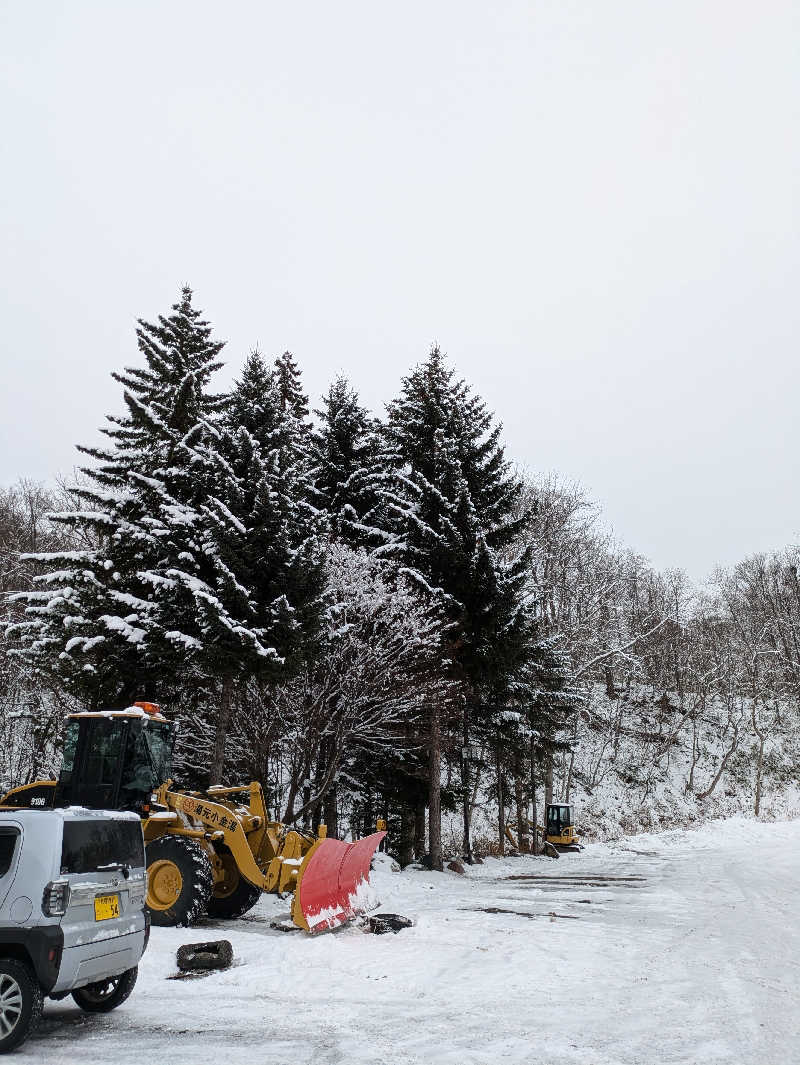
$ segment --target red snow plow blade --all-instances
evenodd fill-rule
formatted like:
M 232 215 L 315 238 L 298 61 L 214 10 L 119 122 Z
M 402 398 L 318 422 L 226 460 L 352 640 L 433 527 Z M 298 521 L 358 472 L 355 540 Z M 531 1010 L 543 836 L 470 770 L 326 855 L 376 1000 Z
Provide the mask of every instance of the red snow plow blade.
M 306 855 L 300 868 L 292 906 L 292 918 L 295 924 L 313 933 L 336 927 L 364 911 L 369 901 L 367 889 L 371 859 L 387 832 L 379 831 L 352 844 L 326 838 L 318 840 Z

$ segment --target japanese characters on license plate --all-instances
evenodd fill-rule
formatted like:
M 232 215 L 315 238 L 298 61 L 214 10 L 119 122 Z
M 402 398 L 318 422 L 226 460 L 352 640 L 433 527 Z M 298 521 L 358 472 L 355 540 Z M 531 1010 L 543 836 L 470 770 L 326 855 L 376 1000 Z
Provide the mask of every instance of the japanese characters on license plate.
M 99 896 L 94 899 L 95 921 L 101 921 L 119 917 L 119 894 L 112 894 L 110 895 Z

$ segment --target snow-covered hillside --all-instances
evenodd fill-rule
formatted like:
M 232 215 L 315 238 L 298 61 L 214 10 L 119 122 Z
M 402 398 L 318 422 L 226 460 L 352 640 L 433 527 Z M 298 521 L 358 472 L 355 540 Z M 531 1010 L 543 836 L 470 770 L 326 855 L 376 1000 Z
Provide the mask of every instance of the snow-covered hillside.
M 731 718 L 727 707 L 711 699 L 694 717 L 681 710 L 676 695 L 656 697 L 645 687 L 610 701 L 600 685 L 590 691 L 574 737 L 574 755 L 558 756 L 553 767 L 553 799 L 571 801 L 581 836 L 589 841 L 612 840 L 636 833 L 697 825 L 712 819 L 735 816 L 754 817 L 760 743 L 751 724 L 752 707 L 745 699 Z M 779 726 L 767 732 L 763 754 L 759 820 L 771 821 L 800 817 L 800 727 L 793 707 L 783 707 Z M 479 850 L 492 853 L 497 847 L 497 803 L 488 798 L 474 811 L 474 834 Z M 462 829 L 460 812 L 447 816 L 445 838 L 449 854 L 460 854 Z M 515 821 L 516 811 L 509 805 L 506 820 Z M 539 803 L 543 801 L 543 788 L 539 784 Z

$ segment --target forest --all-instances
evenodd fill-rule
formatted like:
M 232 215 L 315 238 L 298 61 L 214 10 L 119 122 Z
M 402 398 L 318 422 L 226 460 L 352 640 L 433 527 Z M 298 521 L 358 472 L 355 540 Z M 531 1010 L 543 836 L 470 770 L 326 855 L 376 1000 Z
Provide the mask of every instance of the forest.
M 362 407 L 355 384 L 339 375 L 312 411 L 294 355 L 247 354 L 229 394 L 214 391 L 223 345 L 185 287 L 169 313 L 137 327 L 138 360 L 114 373 L 124 414 L 107 416 L 102 445 L 81 447 L 80 465 L 70 478 L 47 485 L 24 478 L 0 490 L 0 587 L 4 638 L 0 643 L 0 784 L 5 788 L 49 775 L 56 769 L 65 714 L 77 708 L 118 708 L 140 699 L 156 701 L 179 726 L 175 771 L 180 784 L 192 786 L 259 780 L 275 816 L 284 822 L 357 836 L 386 816 L 393 851 L 403 865 L 424 855 L 434 870 L 455 854 L 470 859 L 476 843 L 502 851 L 511 824 L 521 851 L 536 845 L 527 829 L 552 797 L 591 796 L 611 772 L 637 809 L 658 793 L 677 764 L 677 783 L 698 817 L 722 793 L 744 796 L 749 813 L 764 814 L 764 796 L 797 781 L 795 742 L 800 704 L 800 551 L 795 545 L 716 570 L 700 589 L 679 569 L 660 570 L 609 534 L 598 508 L 581 488 L 554 474 L 531 474 L 536 456 L 507 456 L 498 420 L 437 346 L 409 371 L 379 416 Z

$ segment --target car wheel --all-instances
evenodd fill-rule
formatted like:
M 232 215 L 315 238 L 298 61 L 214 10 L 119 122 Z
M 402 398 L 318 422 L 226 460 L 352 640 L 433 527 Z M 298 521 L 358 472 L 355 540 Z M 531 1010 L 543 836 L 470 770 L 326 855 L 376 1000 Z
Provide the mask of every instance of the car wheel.
M 15 959 L 0 959 L 0 1052 L 5 1052 L 20 1046 L 38 1023 L 41 1017 L 43 1002 L 42 990 L 28 966 Z
M 102 1013 L 109 1012 L 124 1002 L 130 995 L 136 983 L 138 972 L 137 967 L 133 967 L 118 976 L 95 982 L 72 992 L 72 996 L 77 1005 L 84 1011 L 92 1013 Z

